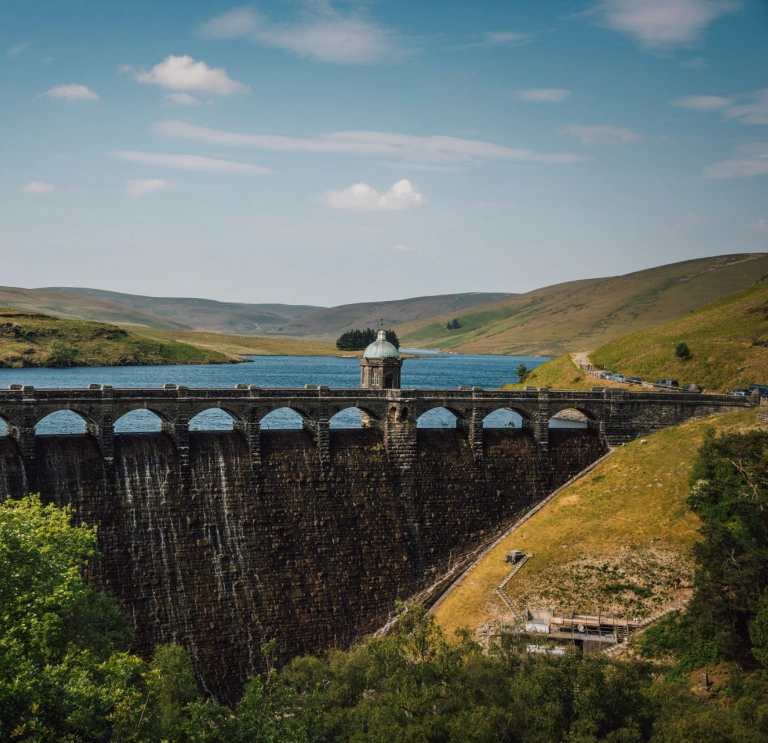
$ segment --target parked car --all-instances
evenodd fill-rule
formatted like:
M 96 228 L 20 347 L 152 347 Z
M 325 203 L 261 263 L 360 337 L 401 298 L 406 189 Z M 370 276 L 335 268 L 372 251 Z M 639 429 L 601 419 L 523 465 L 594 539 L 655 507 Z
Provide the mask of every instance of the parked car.
M 610 379 L 613 375 L 613 373 L 609 371 L 602 371 L 598 376 L 598 378 L 605 379 Z
M 768 397 L 768 385 L 758 384 L 750 384 L 748 393 L 751 394 L 755 391 L 759 393 L 761 397 Z
M 738 396 L 748 396 L 749 394 L 748 390 L 742 389 L 733 389 L 728 392 L 728 394 Z
M 619 382 L 625 382 L 626 379 L 624 375 L 617 373 L 612 375 L 611 379 L 614 381 Z
M 692 384 L 687 384 L 682 387 L 681 389 L 685 391 L 699 393 L 697 392 L 701 392 L 701 388 L 696 384 L 694 383 L 690 383 Z
M 626 378 L 625 382 L 632 384 L 642 384 L 642 380 L 637 377 L 631 376 Z
M 668 387 L 672 387 L 677 388 L 678 386 L 678 381 L 671 379 L 662 379 L 654 383 L 658 386 Z

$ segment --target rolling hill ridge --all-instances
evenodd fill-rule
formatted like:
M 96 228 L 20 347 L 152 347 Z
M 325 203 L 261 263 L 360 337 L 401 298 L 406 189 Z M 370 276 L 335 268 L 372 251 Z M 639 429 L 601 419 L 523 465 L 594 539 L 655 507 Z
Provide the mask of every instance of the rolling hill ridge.
M 620 336 L 678 318 L 715 300 L 743 289 L 768 273 L 768 253 L 730 255 L 699 259 L 657 267 L 620 276 L 568 282 L 539 289 L 457 314 L 461 328 L 447 331 L 446 324 L 454 315 L 446 313 L 428 319 L 404 323 L 394 327 L 404 345 L 425 348 L 440 348 L 463 353 L 558 355 L 569 351 L 593 349 Z

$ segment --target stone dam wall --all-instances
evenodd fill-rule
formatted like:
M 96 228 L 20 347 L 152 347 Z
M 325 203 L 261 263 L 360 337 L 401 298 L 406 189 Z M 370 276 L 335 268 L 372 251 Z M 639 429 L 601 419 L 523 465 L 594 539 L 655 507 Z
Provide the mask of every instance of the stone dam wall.
M 530 430 L 485 429 L 480 458 L 465 432 L 458 429 L 419 429 L 411 466 L 405 469 L 391 466 L 381 429 L 331 430 L 325 460 L 310 430 L 261 431 L 261 466 L 254 470 L 247 440 L 240 432 L 190 433 L 188 463 L 181 467 L 175 442 L 169 434 L 122 434 L 114 437 L 114 466 L 110 472 L 94 435 L 35 437 L 36 487 L 46 500 L 73 505 L 78 519 L 97 526 L 103 559 L 92 569 L 95 582 L 113 594 L 134 622 L 136 651 L 147 658 L 157 643 L 181 642 L 191 651 L 203 688 L 223 701 L 234 702 L 248 677 L 260 669 L 260 644 L 275 637 L 283 659 L 336 647 L 346 648 L 387 621 L 397 599 L 406 599 L 432 583 L 451 563 L 492 537 L 528 508 L 604 453 L 605 445 L 596 428 L 550 430 L 548 451 L 543 452 Z M 13 437 L 0 438 L 0 497 L 20 497 L 29 490 L 21 451 Z

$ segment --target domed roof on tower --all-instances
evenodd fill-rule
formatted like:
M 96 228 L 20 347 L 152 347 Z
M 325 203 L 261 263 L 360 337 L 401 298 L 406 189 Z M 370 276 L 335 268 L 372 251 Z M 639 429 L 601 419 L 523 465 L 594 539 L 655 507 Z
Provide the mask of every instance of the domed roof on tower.
M 363 354 L 363 358 L 370 359 L 399 358 L 399 351 L 393 344 L 386 340 L 386 335 L 384 329 L 378 331 L 377 339 L 366 348 Z

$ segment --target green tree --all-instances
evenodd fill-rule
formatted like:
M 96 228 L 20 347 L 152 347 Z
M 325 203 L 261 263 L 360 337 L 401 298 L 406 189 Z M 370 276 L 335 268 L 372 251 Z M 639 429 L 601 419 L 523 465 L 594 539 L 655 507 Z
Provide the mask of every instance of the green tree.
M 675 351 L 675 357 L 683 361 L 690 359 L 692 355 L 689 347 L 686 342 L 681 342 L 676 345 Z
M 124 652 L 129 638 L 129 625 L 110 598 L 87 585 L 82 574 L 87 563 L 97 557 L 95 529 L 82 525 L 71 525 L 71 510 L 42 504 L 38 495 L 0 504 L 0 741 L 76 741 L 139 740 L 143 732 L 139 714 L 144 691 L 141 660 Z
M 529 372 L 525 364 L 524 363 L 520 363 L 517 368 L 516 371 L 518 378 L 519 383 L 522 383 L 525 379 Z

